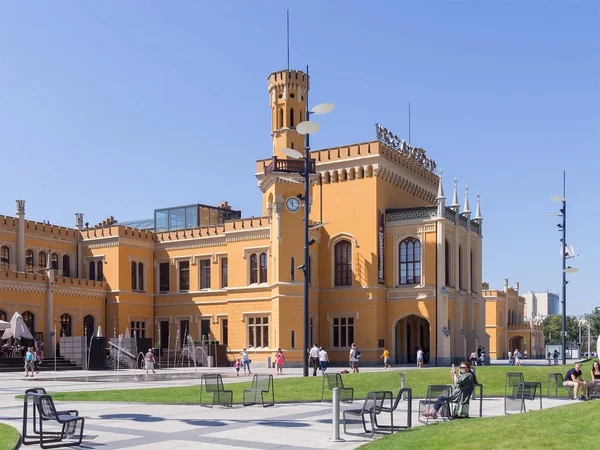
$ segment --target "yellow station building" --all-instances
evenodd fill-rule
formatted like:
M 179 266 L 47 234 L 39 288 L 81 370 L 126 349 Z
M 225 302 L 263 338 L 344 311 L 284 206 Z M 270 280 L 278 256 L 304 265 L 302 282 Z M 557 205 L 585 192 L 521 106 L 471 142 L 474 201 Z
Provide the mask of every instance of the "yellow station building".
M 105 336 L 114 337 L 129 329 L 138 336 L 152 338 L 164 348 L 180 347 L 188 334 L 195 340 L 210 339 L 227 346 L 231 358 L 245 348 L 251 348 L 253 360 L 265 359 L 281 346 L 289 363 L 301 365 L 303 334 L 303 209 L 301 176 L 305 162 L 288 158 L 283 147 L 304 153 L 304 138 L 295 128 L 307 109 L 308 75 L 299 71 L 279 71 L 267 77 L 273 141 L 272 154 L 256 162 L 255 171 L 263 205 L 261 217 L 245 218 L 225 202 L 217 207 L 193 205 L 155 210 L 153 220 L 121 223 L 110 218 L 95 226 L 84 225 L 83 214 L 77 213 L 74 229 L 31 221 L 25 218 L 25 201 L 17 200 L 16 217 L 0 216 L 0 315 L 9 320 L 13 312 L 20 312 L 31 330 L 46 342 L 53 331 L 58 336 L 89 336 L 101 325 Z M 471 218 L 467 187 L 462 212 L 458 202 L 458 187 L 455 179 L 452 203 L 448 206 L 434 162 L 421 149 L 412 147 L 378 124 L 376 140 L 311 152 L 310 258 L 308 266 L 310 342 L 326 347 L 332 361 L 346 362 L 352 341 L 362 350 L 362 363 L 378 363 L 383 347 L 389 348 L 393 363 L 414 361 L 418 346 L 430 354 L 430 363 L 444 365 L 464 359 L 475 347 L 489 347 L 482 279 L 482 221 L 478 195 L 476 214 Z

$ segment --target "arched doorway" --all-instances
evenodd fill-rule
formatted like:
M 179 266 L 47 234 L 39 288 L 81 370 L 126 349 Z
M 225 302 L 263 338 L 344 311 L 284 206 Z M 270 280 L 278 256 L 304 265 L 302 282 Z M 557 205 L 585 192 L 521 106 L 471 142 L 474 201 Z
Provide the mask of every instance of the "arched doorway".
M 524 337 L 522 336 L 514 336 L 509 339 L 509 343 L 507 351 L 507 354 L 509 351 L 514 353 L 514 352 L 517 348 L 521 354 L 522 355 L 524 355 Z
M 84 331 L 84 335 L 87 336 L 87 343 L 89 346 L 89 342 L 94 335 L 95 322 L 94 317 L 90 315 L 86 315 L 83 320 Z
M 430 323 L 422 317 L 413 314 L 398 320 L 394 328 L 394 336 L 395 352 L 394 357 L 396 363 L 404 364 L 416 362 L 416 353 L 418 348 L 423 349 L 426 363 L 431 350 L 430 339 Z

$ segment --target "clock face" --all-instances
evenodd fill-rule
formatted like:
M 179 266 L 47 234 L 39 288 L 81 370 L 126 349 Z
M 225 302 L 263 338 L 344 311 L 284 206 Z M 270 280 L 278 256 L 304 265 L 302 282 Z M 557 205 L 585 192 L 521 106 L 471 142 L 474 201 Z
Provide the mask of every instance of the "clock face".
M 286 206 L 289 211 L 293 212 L 297 211 L 300 207 L 300 200 L 295 197 L 291 197 L 286 200 Z

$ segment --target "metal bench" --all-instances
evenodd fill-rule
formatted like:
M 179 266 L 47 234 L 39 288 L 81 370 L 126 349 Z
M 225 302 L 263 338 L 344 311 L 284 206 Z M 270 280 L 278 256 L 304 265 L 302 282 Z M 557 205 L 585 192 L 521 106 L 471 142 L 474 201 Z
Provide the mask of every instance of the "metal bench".
M 563 375 L 560 373 L 549 373 L 547 383 L 547 398 L 565 398 L 569 399 L 573 397 L 573 388 L 568 386 L 563 386 Z M 564 390 L 565 394 L 560 394 L 558 390 Z
M 377 420 L 377 415 L 375 415 L 374 420 L 376 428 L 385 429 L 391 429 L 392 434 L 395 429 L 410 429 L 412 425 L 412 388 L 401 388 L 395 399 L 394 403 L 390 407 L 382 406 L 381 411 L 383 413 L 390 413 L 391 417 L 390 418 L 391 426 L 383 425 L 379 424 Z M 394 425 L 393 418 L 393 414 L 397 409 L 401 400 L 406 399 L 407 405 L 406 425 Z
M 387 410 L 391 410 L 393 406 L 393 395 L 391 391 L 377 391 L 368 393 L 361 409 L 356 409 L 346 410 L 343 412 L 344 430 L 344 434 L 356 434 L 347 432 L 347 424 L 348 420 L 347 416 L 356 416 L 361 417 L 363 428 L 365 433 L 369 433 L 373 438 L 378 429 L 390 429 L 390 432 L 393 433 L 393 412 L 392 415 L 392 422 L 391 429 L 389 428 L 377 427 L 376 420 L 376 416 L 383 412 L 384 404 L 388 398 L 391 406 Z M 366 423 L 365 416 L 369 416 L 371 428 L 368 430 Z
M 478 383 L 473 386 L 472 393 L 469 400 L 464 403 L 454 403 L 450 402 L 449 407 L 450 414 L 449 419 L 469 418 L 470 400 L 475 400 L 479 399 L 479 412 L 478 417 L 482 417 L 483 397 L 483 384 Z M 477 389 L 479 389 L 478 396 L 477 393 Z
M 243 391 L 243 405 L 246 406 L 255 405 L 261 403 L 263 407 L 273 406 L 275 404 L 274 397 L 274 390 L 273 375 L 266 375 L 254 374 L 251 388 Z M 266 398 L 267 402 L 264 402 Z
M 200 405 L 203 406 L 212 408 L 215 404 L 227 407 L 232 407 L 233 399 L 233 390 L 225 390 L 221 374 L 210 374 L 204 373 L 201 378 L 200 395 Z M 203 403 L 203 396 L 209 397 L 211 403 Z
M 483 385 L 478 383 L 464 388 L 464 390 L 467 394 L 465 403 L 455 403 L 448 401 L 443 402 L 441 407 L 437 414 L 438 419 L 434 419 L 430 417 L 423 417 L 423 414 L 431 409 L 440 395 L 448 396 L 453 387 L 456 389 L 456 386 L 451 384 L 443 385 L 429 385 L 426 398 L 419 401 L 419 414 L 418 419 L 420 423 L 429 424 L 431 420 L 435 422 L 439 419 L 444 420 L 452 420 L 456 418 L 469 418 L 469 406 L 472 395 L 476 398 L 475 391 L 479 387 L 479 417 L 482 417 L 483 395 Z
M 43 388 L 34 388 L 27 390 L 24 397 L 23 420 L 23 429 L 22 436 L 24 445 L 39 444 L 42 449 L 76 446 L 82 445 L 83 434 L 85 419 L 79 416 L 78 410 L 57 411 L 52 398 Z M 28 412 L 30 403 L 32 404 L 33 412 L 32 416 L 33 424 L 33 434 L 28 433 Z M 60 431 L 56 431 L 44 430 L 45 423 L 51 421 L 56 422 L 60 427 Z M 78 422 L 80 430 L 78 435 L 76 435 Z M 75 439 L 71 441 L 67 440 Z
M 524 382 L 523 372 L 508 372 L 506 375 L 506 380 L 504 402 L 504 413 L 508 414 L 509 407 L 518 408 L 518 412 L 521 413 L 526 411 L 525 400 L 534 401 L 539 388 L 539 396 L 540 409 L 542 409 L 542 387 L 540 382 Z
M 322 396 L 321 401 L 324 401 L 325 391 L 325 387 L 327 383 L 328 390 L 331 391 L 335 388 L 340 388 L 340 400 L 345 403 L 352 403 L 354 394 L 354 388 L 344 386 L 341 374 L 337 373 L 331 374 L 323 373 L 322 388 Z

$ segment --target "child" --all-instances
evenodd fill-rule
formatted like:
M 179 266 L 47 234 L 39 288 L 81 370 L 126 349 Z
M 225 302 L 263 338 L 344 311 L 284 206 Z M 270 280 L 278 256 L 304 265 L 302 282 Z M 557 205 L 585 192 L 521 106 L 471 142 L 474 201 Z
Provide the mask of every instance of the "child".
M 33 347 L 29 347 L 25 357 L 25 377 L 29 377 L 29 372 L 31 372 L 31 376 L 33 379 L 34 375 L 34 354 Z
M 239 373 L 241 365 L 241 362 L 239 358 L 237 359 L 236 360 L 234 366 L 236 370 L 237 375 L 239 378 Z
M 282 372 L 283 364 L 285 363 L 285 359 L 283 351 L 279 347 L 278 349 L 275 357 L 276 367 L 276 372 L 279 376 Z

